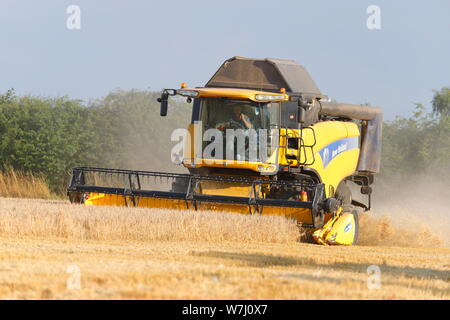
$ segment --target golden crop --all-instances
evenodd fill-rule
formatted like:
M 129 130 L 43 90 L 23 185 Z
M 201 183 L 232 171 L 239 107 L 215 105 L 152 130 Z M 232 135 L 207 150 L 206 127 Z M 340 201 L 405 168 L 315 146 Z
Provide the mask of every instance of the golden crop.
M 211 212 L 191 212 L 110 207 L 88 207 L 61 201 L 0 198 L 0 299 L 239 299 L 450 299 L 450 249 L 441 247 L 443 242 L 433 236 L 421 238 L 426 240 L 423 244 L 412 241 L 405 243 L 409 248 L 384 240 L 382 233 L 391 239 L 398 237 L 397 230 L 387 219 L 363 218 L 361 222 L 362 245 L 350 247 L 329 247 L 298 242 L 299 233 L 293 221 L 278 217 Z M 367 268 L 372 265 L 379 266 L 381 273 L 381 285 L 379 289 L 369 289 L 370 275 Z M 368 222 L 381 233 L 375 236 L 363 232 L 369 230 Z M 74 288 L 69 285 L 77 276 L 80 286 Z

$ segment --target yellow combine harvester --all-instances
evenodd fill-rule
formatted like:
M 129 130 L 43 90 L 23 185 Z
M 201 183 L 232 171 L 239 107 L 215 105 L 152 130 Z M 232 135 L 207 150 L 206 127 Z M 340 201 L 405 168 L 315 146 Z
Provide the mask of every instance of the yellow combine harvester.
M 174 154 L 190 172 L 186 174 L 80 167 L 74 168 L 68 191 L 70 201 L 90 205 L 120 205 L 125 206 L 226 211 L 250 214 L 278 215 L 293 218 L 304 228 L 309 228 L 315 241 L 321 244 L 355 244 L 358 237 L 358 208 L 370 210 L 371 186 L 380 164 L 382 113 L 379 108 L 330 102 L 320 91 L 304 67 L 290 60 L 272 59 L 254 59 L 235 57 L 226 61 L 203 88 L 189 88 L 183 83 L 180 89 L 165 89 L 159 99 L 162 117 L 167 114 L 169 96 L 181 96 L 193 103 L 191 123 L 182 135 L 181 147 Z M 353 200 L 348 182 L 354 182 L 368 198 L 368 204 Z

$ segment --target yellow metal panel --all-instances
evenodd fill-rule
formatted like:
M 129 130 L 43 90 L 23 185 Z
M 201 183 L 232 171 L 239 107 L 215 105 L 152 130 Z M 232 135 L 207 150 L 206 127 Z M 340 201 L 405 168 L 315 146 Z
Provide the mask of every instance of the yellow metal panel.
M 198 210 L 203 210 L 220 211 L 244 214 L 258 214 L 282 216 L 294 219 L 299 223 L 312 224 L 311 210 L 303 208 L 278 207 L 274 206 L 264 206 L 258 213 L 258 209 L 256 206 L 252 206 L 240 204 L 228 204 L 209 202 L 198 202 L 195 204 L 191 201 L 166 199 L 147 197 L 134 197 L 134 203 L 132 198 L 128 196 L 109 194 L 97 194 L 91 193 L 89 199 L 85 201 L 85 205 L 114 206 L 127 206 L 132 207 L 136 206 L 142 208 L 155 208 L 180 210 L 193 209 L 196 204 Z
M 303 129 L 302 138 L 305 145 L 311 145 L 315 144 L 313 149 L 305 148 L 306 157 L 302 150 L 300 154 L 300 163 L 310 162 L 314 158 L 314 164 L 305 166 L 315 170 L 325 185 L 326 195 L 328 197 L 332 196 L 329 190 L 335 190 L 340 182 L 345 178 L 353 174 L 357 167 L 359 156 L 359 148 L 352 149 L 338 154 L 325 168 L 320 155 L 319 151 L 334 142 L 341 139 L 355 137 L 359 137 L 359 128 L 354 122 L 332 121 L 323 121 L 310 126 L 315 130 Z M 280 146 L 287 146 L 287 136 L 292 137 L 300 137 L 300 133 L 298 129 L 280 129 Z M 295 160 L 286 159 L 284 152 L 280 152 L 279 157 L 279 164 L 286 165 L 297 166 L 299 163 Z M 287 155 L 297 155 L 299 150 L 293 149 L 287 149 Z
M 195 88 L 191 89 L 185 88 L 183 89 L 178 89 L 177 92 L 188 91 L 196 91 L 199 93 L 198 97 L 205 98 L 219 98 L 224 97 L 232 99 L 243 99 L 247 100 L 256 101 L 256 95 L 274 95 L 279 96 L 279 100 L 271 100 L 274 101 L 279 101 L 288 100 L 288 95 L 280 93 L 269 92 L 246 89 L 226 88 Z

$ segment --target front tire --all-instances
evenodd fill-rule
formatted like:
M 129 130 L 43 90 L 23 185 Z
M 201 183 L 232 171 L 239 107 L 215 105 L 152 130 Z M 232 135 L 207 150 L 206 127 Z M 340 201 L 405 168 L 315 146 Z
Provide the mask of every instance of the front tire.
M 359 236 L 359 214 L 357 210 L 355 209 L 354 208 L 351 212 L 351 213 L 354 217 L 355 225 L 355 234 L 354 239 L 352 245 L 357 245 Z

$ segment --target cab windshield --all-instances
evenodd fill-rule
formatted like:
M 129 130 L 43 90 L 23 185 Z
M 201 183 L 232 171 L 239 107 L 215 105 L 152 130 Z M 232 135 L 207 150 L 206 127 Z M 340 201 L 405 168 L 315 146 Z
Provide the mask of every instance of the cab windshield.
M 217 153 L 217 150 L 213 150 L 212 157 L 218 159 L 240 160 L 251 161 L 263 161 L 272 154 L 275 150 L 278 140 L 273 138 L 279 127 L 280 107 L 280 102 L 256 102 L 245 100 L 240 100 L 220 98 L 201 99 L 201 114 L 200 118 L 202 122 L 204 133 L 211 129 L 219 130 L 222 134 L 223 153 Z M 215 141 L 217 144 L 217 138 L 215 137 L 207 141 L 202 144 L 204 149 L 211 143 Z M 233 152 L 227 151 L 227 149 L 233 148 Z M 239 141 L 245 145 L 238 146 Z M 244 137 L 240 140 L 240 135 Z M 233 159 L 229 158 L 232 154 Z

